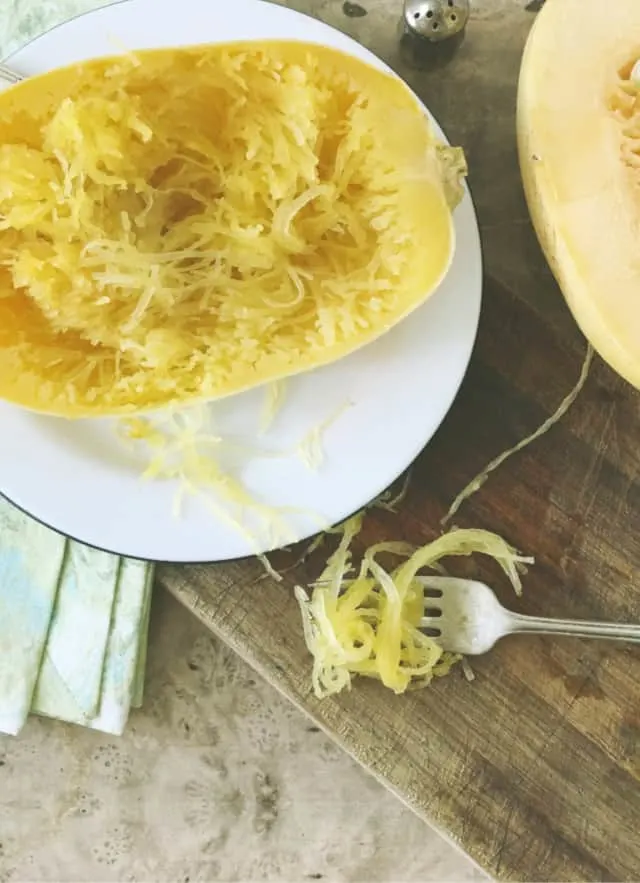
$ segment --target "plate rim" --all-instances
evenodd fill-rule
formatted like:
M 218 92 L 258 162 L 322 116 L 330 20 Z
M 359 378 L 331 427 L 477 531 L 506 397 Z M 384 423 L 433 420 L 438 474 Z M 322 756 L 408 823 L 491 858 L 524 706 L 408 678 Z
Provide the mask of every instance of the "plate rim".
M 475 202 L 467 178 L 463 186 L 470 205 L 477 248 L 478 272 L 477 312 L 464 366 L 447 407 L 431 434 L 413 457 L 391 482 L 335 524 L 342 523 L 367 508 L 383 493 L 390 488 L 411 469 L 435 436 L 455 403 L 468 372 L 476 345 L 483 302 L 484 276 L 484 252 Z M 16 502 L 0 487 L 0 498 L 37 523 L 70 541 L 96 550 L 128 559 L 160 565 L 204 566 L 251 560 L 261 556 L 254 552 L 220 558 L 198 558 L 194 559 L 151 557 L 119 551 L 76 537 L 74 533 L 60 529 Z M 129 5 L 143 5 L 150 0 L 109 0 L 100 6 L 79 12 L 41 32 L 11 51 L 8 55 L 0 56 L 0 61 L 10 64 L 15 57 L 39 40 L 77 20 L 93 16 L 113 7 Z M 372 56 L 393 76 L 401 81 L 440 131 L 448 144 L 450 143 L 445 132 L 424 102 L 408 83 L 383 59 L 365 45 L 339 29 L 307 13 L 288 7 L 283 7 L 287 12 L 321 25 L 349 39 Z M 316 537 L 325 532 L 326 528 L 321 528 L 293 543 L 311 542 Z M 265 550 L 261 555 L 272 555 L 277 549 Z M 270 0 L 250 0 L 269 4 Z M 280 4 L 272 4 L 280 8 Z

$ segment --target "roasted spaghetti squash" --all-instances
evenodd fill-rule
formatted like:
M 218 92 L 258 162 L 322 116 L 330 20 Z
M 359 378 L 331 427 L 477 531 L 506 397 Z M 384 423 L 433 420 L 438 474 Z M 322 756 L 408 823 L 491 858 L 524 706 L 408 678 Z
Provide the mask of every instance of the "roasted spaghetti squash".
M 429 297 L 447 271 L 455 245 L 451 210 L 461 193 L 463 152 L 439 144 L 417 100 L 401 81 L 341 52 L 299 42 L 244 43 L 141 52 L 87 62 L 26 80 L 0 94 L 0 397 L 31 409 L 69 417 L 130 413 L 201 400 L 212 400 L 334 361 L 381 335 Z

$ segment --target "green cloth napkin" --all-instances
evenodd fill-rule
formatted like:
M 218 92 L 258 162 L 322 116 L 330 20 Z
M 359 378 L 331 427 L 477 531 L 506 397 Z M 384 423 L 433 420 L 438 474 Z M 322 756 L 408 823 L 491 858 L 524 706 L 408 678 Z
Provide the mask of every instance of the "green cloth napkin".
M 0 731 L 11 734 L 17 733 L 23 724 L 31 705 L 56 597 L 67 544 L 63 538 L 29 519 L 0 499 Z
M 130 708 L 141 705 L 153 571 L 152 565 L 119 557 L 72 542 L 36 523 L 0 498 L 0 732 L 17 734 L 31 712 L 119 735 L 125 727 Z

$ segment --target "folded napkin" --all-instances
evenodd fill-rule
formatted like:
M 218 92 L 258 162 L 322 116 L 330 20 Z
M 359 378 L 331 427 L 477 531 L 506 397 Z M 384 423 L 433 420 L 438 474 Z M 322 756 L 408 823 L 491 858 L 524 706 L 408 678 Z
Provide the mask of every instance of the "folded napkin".
M 123 732 L 131 707 L 138 707 L 142 700 L 153 567 L 146 563 L 122 558 L 69 541 L 32 520 L 0 498 L 0 732 L 17 735 L 30 712 L 116 734 Z

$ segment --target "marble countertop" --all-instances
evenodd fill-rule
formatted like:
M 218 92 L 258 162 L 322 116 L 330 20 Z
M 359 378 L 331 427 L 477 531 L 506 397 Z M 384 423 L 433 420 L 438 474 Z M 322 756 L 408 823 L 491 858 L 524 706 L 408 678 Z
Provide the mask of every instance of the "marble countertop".
M 155 881 L 277 881 L 310 880 L 399 883 L 484 880 L 482 873 L 358 766 L 347 755 L 164 592 L 155 592 L 144 709 L 134 713 L 124 736 L 118 739 L 48 720 L 32 718 L 19 738 L 0 737 L 0 883 L 15 881 Z

